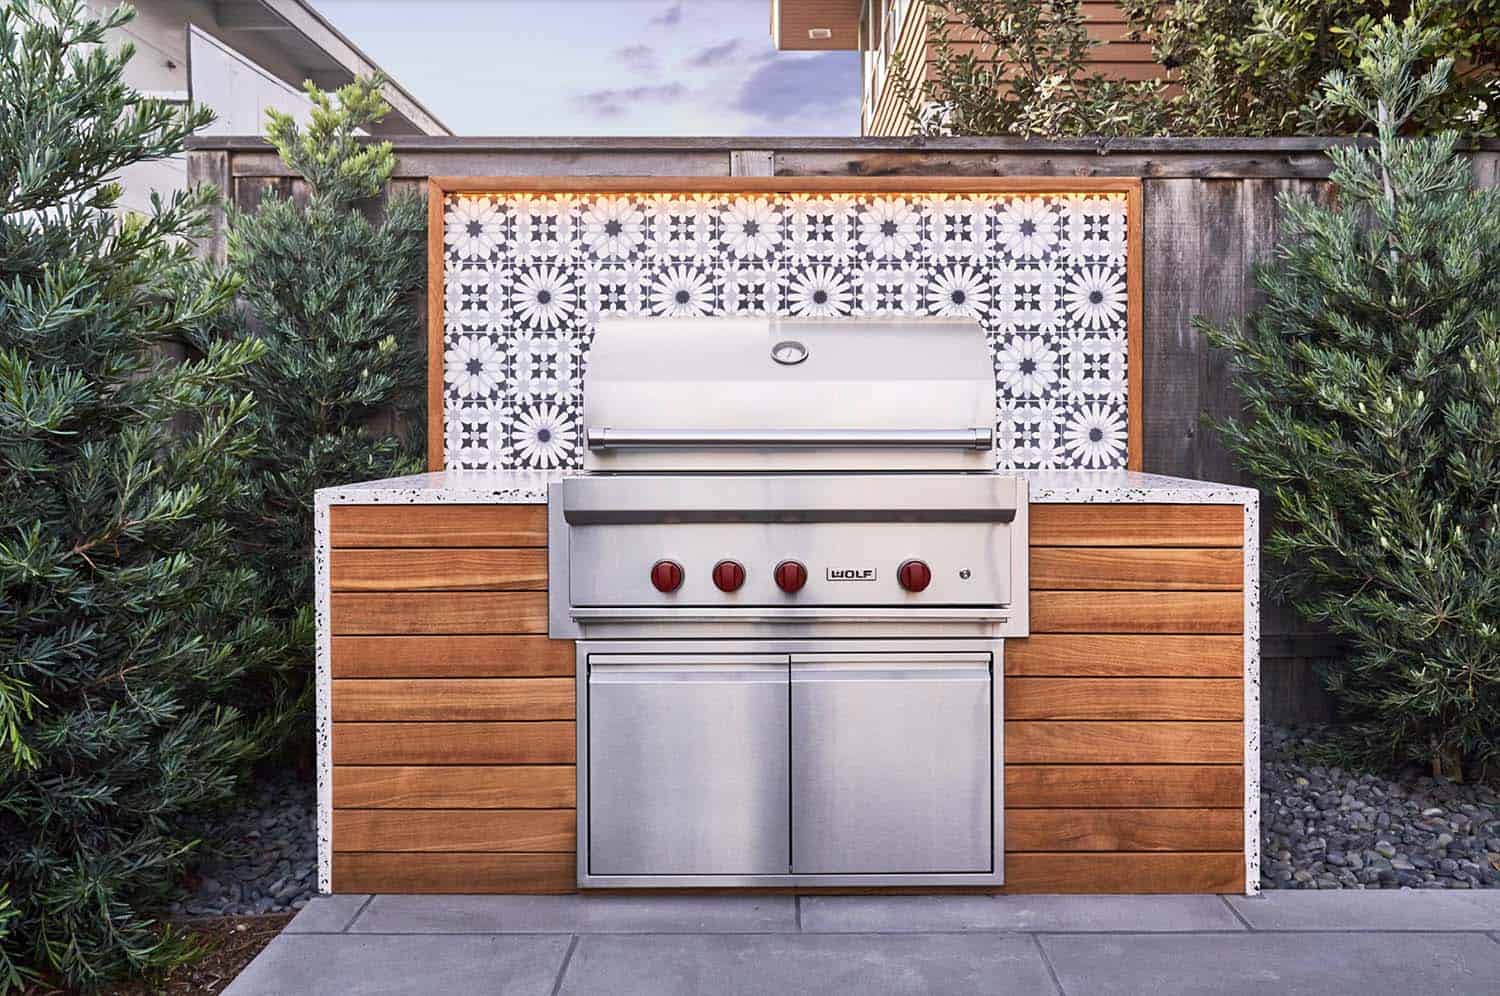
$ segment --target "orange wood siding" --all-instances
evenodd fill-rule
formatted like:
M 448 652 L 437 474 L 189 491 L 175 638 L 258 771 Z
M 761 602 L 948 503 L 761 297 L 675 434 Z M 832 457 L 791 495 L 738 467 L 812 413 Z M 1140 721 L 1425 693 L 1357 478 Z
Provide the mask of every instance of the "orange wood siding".
M 545 519 L 540 506 L 335 506 L 332 521 L 333 886 L 341 892 L 566 892 L 574 889 L 576 743 L 572 645 L 545 637 Z M 1234 505 L 1034 505 L 1032 517 L 1032 637 L 1005 645 L 1006 892 L 1237 892 L 1243 889 L 1242 509 Z
M 899 100 L 889 57 L 899 52 L 906 70 L 902 75 L 919 94 L 925 94 L 927 86 L 935 77 L 935 38 L 928 28 L 930 5 L 922 0 L 912 0 L 894 49 L 887 49 L 887 68 L 883 83 L 872 97 L 873 108 L 866 111 L 866 134 L 881 136 L 911 134 L 912 126 L 908 110 Z M 1130 40 L 1130 28 L 1117 0 L 1085 0 L 1081 5 L 1088 37 L 1099 44 L 1086 55 L 1084 75 L 1097 74 L 1112 80 L 1135 81 L 1167 78 L 1167 70 L 1154 60 L 1149 42 Z M 955 53 L 972 54 L 981 61 L 986 60 L 986 47 L 964 34 L 961 24 L 950 20 L 948 30 Z

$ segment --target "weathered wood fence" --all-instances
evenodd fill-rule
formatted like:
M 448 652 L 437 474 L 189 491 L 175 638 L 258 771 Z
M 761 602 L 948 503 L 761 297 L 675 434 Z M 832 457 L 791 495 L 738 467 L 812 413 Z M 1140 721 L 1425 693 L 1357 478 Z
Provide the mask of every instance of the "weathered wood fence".
M 397 137 L 397 186 L 423 190 L 428 176 L 640 175 L 1017 176 L 1129 176 L 1143 178 L 1144 268 L 1144 458 L 1146 471 L 1233 483 L 1247 483 L 1202 419 L 1235 409 L 1224 357 L 1211 350 L 1192 324 L 1197 315 L 1215 321 L 1235 318 L 1259 303 L 1248 268 L 1275 246 L 1279 225 L 1277 198 L 1284 192 L 1326 197 L 1331 139 L 1150 139 L 1099 141 L 1026 142 L 1010 139 L 889 139 L 461 138 Z M 1317 663 L 1338 651 L 1334 640 L 1299 623 L 1288 609 L 1267 602 L 1263 614 L 1263 710 L 1268 719 L 1320 719 L 1329 708 L 1314 678 Z M 215 136 L 190 143 L 189 174 L 195 181 L 213 183 L 240 209 L 253 209 L 267 190 L 297 197 L 302 188 L 263 140 Z M 1486 140 L 1468 152 L 1477 184 L 1500 186 L 1500 142 Z M 204 247 L 211 255 L 223 252 L 222 219 L 219 232 Z

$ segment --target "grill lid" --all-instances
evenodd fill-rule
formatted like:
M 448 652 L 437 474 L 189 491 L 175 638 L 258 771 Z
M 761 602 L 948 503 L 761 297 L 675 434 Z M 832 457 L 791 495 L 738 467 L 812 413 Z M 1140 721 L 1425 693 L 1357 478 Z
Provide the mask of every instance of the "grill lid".
M 699 470 L 991 470 L 994 466 L 995 391 L 992 361 L 982 328 L 972 320 L 920 318 L 822 319 L 735 318 L 603 319 L 589 354 L 584 397 L 585 469 L 594 471 Z

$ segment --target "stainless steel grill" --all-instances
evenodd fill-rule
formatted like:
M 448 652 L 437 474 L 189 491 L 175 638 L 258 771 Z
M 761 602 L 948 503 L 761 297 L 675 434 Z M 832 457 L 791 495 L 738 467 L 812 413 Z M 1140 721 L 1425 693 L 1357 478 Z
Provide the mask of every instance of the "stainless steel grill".
M 974 322 L 929 319 L 824 321 L 739 318 L 628 320 L 602 323 L 590 354 L 584 402 L 585 474 L 555 484 L 549 494 L 551 635 L 578 640 L 579 882 L 585 886 L 909 884 L 993 884 L 1003 881 L 1000 708 L 1003 638 L 1027 633 L 1027 491 L 1024 479 L 993 472 L 994 381 L 984 334 Z

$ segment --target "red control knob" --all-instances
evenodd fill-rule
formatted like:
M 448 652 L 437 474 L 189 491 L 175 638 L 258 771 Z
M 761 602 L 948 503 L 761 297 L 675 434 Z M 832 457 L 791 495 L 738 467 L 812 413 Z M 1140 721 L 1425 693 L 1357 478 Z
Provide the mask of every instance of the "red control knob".
M 902 562 L 897 569 L 897 579 L 902 588 L 910 592 L 921 592 L 929 586 L 932 578 L 931 570 L 927 564 L 920 560 L 913 559 Z
M 774 578 L 779 588 L 786 593 L 794 593 L 802 588 L 807 580 L 807 571 L 804 565 L 794 560 L 786 560 L 777 564 L 774 570 Z
M 676 591 L 684 581 L 684 571 L 680 564 L 667 560 L 660 560 L 653 565 L 650 574 L 652 584 L 659 592 L 668 593 Z
M 744 583 L 746 576 L 745 570 L 741 564 L 732 560 L 720 560 L 713 569 L 712 578 L 717 588 L 725 592 L 733 592 L 738 590 Z

